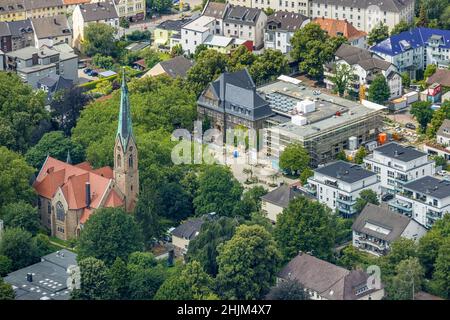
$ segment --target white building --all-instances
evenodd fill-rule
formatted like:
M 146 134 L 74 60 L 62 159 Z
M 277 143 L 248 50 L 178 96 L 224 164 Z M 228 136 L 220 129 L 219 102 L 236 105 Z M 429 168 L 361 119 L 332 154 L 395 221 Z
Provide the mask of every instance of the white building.
M 389 202 L 389 208 L 407 216 L 412 218 L 425 227 L 430 228 L 437 220 L 442 219 L 444 215 L 450 212 L 450 181 L 446 180 L 441 180 L 430 176 L 426 176 L 408 183 L 404 185 L 402 193 L 396 194 L 395 198 Z
M 368 170 L 375 172 L 380 183 L 380 188 L 379 192 L 383 194 L 388 193 L 395 194 L 402 191 L 404 184 L 422 177 L 435 174 L 435 166 L 434 161 L 429 161 L 426 153 L 417 150 L 411 147 L 406 147 L 394 142 L 391 142 L 375 149 L 372 155 L 367 156 L 364 160 L 365 165 Z
M 204 43 L 208 36 L 214 34 L 216 19 L 212 17 L 206 16 L 200 16 L 200 17 L 189 23 L 183 26 L 181 30 L 181 44 L 183 51 L 187 54 L 194 54 L 197 46 Z
M 116 10 L 115 5 L 111 2 L 97 2 L 99 3 L 94 3 L 78 5 L 74 10 L 72 17 L 73 23 L 73 47 L 80 49 L 84 40 L 84 31 L 88 24 L 95 23 L 104 23 L 109 25 L 115 28 L 119 28 L 119 17 Z
M 334 61 L 324 66 L 326 79 L 325 80 L 328 89 L 334 89 L 334 84 L 331 79 L 334 74 L 334 67 L 343 64 L 345 64 L 353 69 L 353 73 L 355 77 L 354 81 L 352 83 L 352 88 L 356 96 L 359 92 L 360 86 L 363 85 L 367 88 L 370 87 L 370 84 L 377 75 L 381 74 L 385 77 L 390 89 L 390 100 L 402 96 L 402 80 L 401 76 L 397 71 L 397 67 L 391 63 L 386 61 L 367 50 L 344 44 L 336 51 Z
M 265 33 L 265 48 L 270 49 L 276 49 L 280 51 L 285 54 L 291 51 L 291 46 L 290 41 L 296 30 L 303 28 L 306 24 L 310 22 L 310 19 L 305 16 L 301 14 L 284 11 L 279 11 L 267 17 L 267 23 Z
M 449 163 L 450 159 L 450 119 L 445 119 L 442 124 L 438 130 L 436 134 L 436 143 L 432 144 L 425 143 L 424 147 L 424 151 L 431 155 L 436 156 L 436 155 L 444 157 Z
M 34 30 L 34 42 L 36 47 L 39 48 L 44 45 L 49 46 L 53 46 L 57 44 L 64 43 L 72 45 L 73 40 L 72 35 L 72 31 L 70 27 L 66 15 L 57 15 L 53 17 L 35 18 L 30 19 L 32 26 Z
M 319 202 L 324 204 L 333 210 L 337 210 L 341 214 L 345 216 L 350 216 L 356 213 L 355 205 L 361 191 L 368 190 L 378 191 L 379 185 L 376 174 L 361 167 L 344 161 L 337 161 L 314 170 L 314 176 L 308 179 L 308 186 L 315 195 Z
M 377 256 L 381 256 L 387 254 L 391 246 L 391 243 L 401 238 L 410 239 L 416 241 L 426 234 L 427 230 L 417 222 L 407 217 L 378 206 L 368 203 L 358 216 L 353 224 L 352 229 L 353 234 L 352 241 L 353 246 L 361 250 Z

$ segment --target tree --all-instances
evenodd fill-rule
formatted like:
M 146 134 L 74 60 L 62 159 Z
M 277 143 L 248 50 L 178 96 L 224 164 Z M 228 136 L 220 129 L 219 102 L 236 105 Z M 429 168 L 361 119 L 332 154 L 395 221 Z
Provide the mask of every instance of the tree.
M 14 300 L 15 298 L 15 293 L 11 285 L 7 283 L 0 277 L 0 301 L 3 300 Z
M 183 55 L 184 52 L 182 48 L 181 44 L 176 44 L 178 45 L 173 46 L 171 50 L 171 54 L 170 52 L 172 58 L 174 57 Z
M 428 25 L 428 18 L 425 6 L 422 4 L 421 3 L 419 14 L 418 21 L 417 19 L 416 26 L 419 27 L 427 27 Z
M 370 46 L 374 45 L 388 38 L 389 36 L 389 30 L 388 26 L 381 23 L 380 23 L 371 30 L 368 35 L 367 42 Z
M 401 261 L 395 268 L 396 274 L 393 279 L 392 284 L 393 288 L 389 297 L 394 300 L 413 300 L 415 294 L 420 290 L 423 280 L 424 271 L 418 259 L 419 258 L 410 258 Z
M 82 163 L 85 157 L 83 148 L 81 145 L 74 142 L 69 138 L 64 136 L 63 131 L 51 131 L 53 132 L 46 133 L 36 145 L 29 149 L 25 156 L 28 163 L 37 169 L 40 169 L 49 155 L 61 161 L 66 161 L 69 152 L 73 164 Z
M 306 185 L 308 182 L 308 178 L 314 176 L 314 171 L 311 169 L 309 168 L 307 168 L 303 170 L 300 175 L 300 180 L 302 184 L 302 185 Z
M 16 270 L 30 265 L 36 262 L 40 259 L 37 255 L 36 249 L 32 241 L 32 236 L 29 232 L 19 228 L 9 228 L 4 231 L 0 244 L 0 254 L 9 258 L 12 262 L 12 270 Z
M 114 63 L 114 59 L 110 56 L 104 56 L 100 54 L 97 54 L 93 57 L 92 62 L 95 66 L 105 69 L 110 69 L 113 67 Z
M 142 235 L 137 224 L 132 216 L 124 212 L 123 208 L 103 208 L 97 210 L 86 223 L 80 237 L 78 249 L 78 259 L 81 260 L 88 257 L 93 257 L 102 260 L 107 265 L 112 265 L 117 257 L 121 258 L 122 260 L 126 261 L 130 253 L 143 249 L 143 242 Z
M 213 279 L 208 274 L 204 272 L 199 262 L 195 261 L 191 261 L 183 269 L 181 273 L 168 278 L 160 287 L 155 296 L 155 300 L 217 300 L 218 298 L 213 291 Z
M 420 2 L 420 6 L 415 5 L 417 6 L 415 7 L 419 10 L 418 14 L 420 17 L 420 10 L 423 6 L 425 11 L 427 19 L 438 19 L 443 11 L 448 7 L 448 0 L 421 0 Z
M 391 36 L 398 34 L 402 32 L 407 31 L 411 28 L 412 28 L 412 25 L 404 20 L 402 20 L 397 24 L 395 25 L 391 31 Z
M 212 276 L 216 276 L 218 271 L 217 260 L 218 253 L 217 249 L 218 245 L 231 239 L 235 232 L 236 227 L 239 225 L 239 221 L 235 218 L 221 217 L 218 219 L 207 221 L 202 225 L 200 234 L 190 242 L 188 251 L 186 257 L 186 261 L 196 261 L 201 264 L 202 268 L 209 274 Z
M 195 49 L 194 56 L 194 60 L 197 60 L 202 52 L 208 50 L 208 48 L 205 44 L 202 44 L 198 45 Z
M 296 256 L 300 250 L 307 252 L 312 252 L 313 255 L 321 259 L 329 259 L 332 255 L 332 251 L 335 241 L 335 235 L 333 217 L 327 207 L 317 202 L 308 200 L 306 197 L 301 196 L 292 200 L 289 205 L 277 218 L 277 224 L 275 225 L 274 236 L 283 255 L 284 260 L 286 261 Z
M 219 270 L 216 279 L 220 296 L 226 299 L 261 299 L 275 282 L 275 276 L 280 260 L 280 255 L 272 237 L 262 226 L 252 225 L 254 226 L 241 225 L 236 229 L 236 233 L 230 240 L 225 243 L 220 245 L 218 249 L 219 253 L 217 259 Z
M 334 64 L 333 69 L 333 75 L 329 78 L 332 83 L 333 81 L 334 87 L 334 91 L 338 93 L 342 97 L 345 92 L 349 92 L 351 90 L 353 81 L 355 80 L 354 68 L 347 64 L 344 63 L 340 64 Z
M 361 164 L 363 163 L 363 159 L 368 155 L 368 153 L 365 147 L 361 146 L 357 151 L 355 155 L 355 156 L 354 162 L 357 164 Z
M 201 215 L 214 212 L 221 216 L 229 216 L 233 213 L 233 209 L 241 198 L 243 189 L 239 182 L 234 178 L 228 167 L 216 165 L 212 165 L 205 168 L 205 169 L 199 176 L 199 187 L 196 193 L 193 204 L 197 215 Z
M 161 264 L 158 264 L 152 253 L 142 252 L 135 252 L 130 255 L 128 265 L 128 271 L 130 275 L 130 281 L 129 286 L 130 294 L 129 299 L 134 300 L 146 300 L 153 299 L 156 293 L 166 278 L 166 273 Z
M 445 101 L 438 110 L 434 111 L 433 114 L 430 124 L 427 128 L 427 137 L 431 139 L 435 137 L 437 132 L 445 119 L 450 119 L 450 101 Z
M 64 131 L 66 136 L 70 135 L 72 128 L 76 126 L 77 121 L 81 111 L 91 100 L 91 96 L 85 93 L 84 89 L 78 86 L 75 86 L 69 89 L 60 91 L 56 93 L 51 102 L 50 106 L 52 111 L 51 112 L 52 117 L 58 125 L 60 130 Z
M 12 260 L 6 256 L 2 255 L 0 255 L 0 279 L 5 276 L 12 271 Z
M 446 299 L 450 299 L 450 272 L 449 268 L 450 262 L 450 237 L 447 237 L 443 242 L 442 246 L 439 248 L 438 253 L 435 264 L 435 270 L 433 274 L 432 280 L 430 285 L 434 293 Z
M 160 55 L 156 50 L 149 48 L 145 49 L 141 52 L 142 59 L 143 58 L 144 59 L 146 67 L 150 69 L 151 68 L 152 68 L 161 61 Z
M 121 17 L 119 22 L 119 26 L 122 28 L 128 29 L 130 25 L 130 24 L 127 18 L 123 17 Z
M 21 228 L 35 235 L 38 231 L 40 227 L 40 217 L 37 208 L 32 206 L 24 201 L 20 201 L 15 203 L 10 203 L 6 205 L 0 209 L 0 217 L 4 222 L 6 227 L 13 228 Z
M 396 275 L 395 270 L 401 261 L 412 258 L 418 258 L 418 249 L 413 239 L 400 238 L 392 243 L 388 254 L 379 259 L 379 263 L 382 270 L 382 276 L 387 283 L 392 283 L 394 275 Z M 395 287 L 392 289 L 395 290 Z
M 344 150 L 341 150 L 340 152 L 336 154 L 336 160 L 348 161 L 347 155 L 346 154 Z
M 355 208 L 357 212 L 361 212 L 367 204 L 368 203 L 375 204 L 373 205 L 378 205 L 380 204 L 378 198 L 377 193 L 370 189 L 367 189 L 360 192 L 359 196 L 356 201 Z
M 436 156 L 432 159 L 435 161 L 435 166 L 438 167 L 443 167 L 441 168 L 445 169 L 447 165 L 447 161 L 444 156 L 438 156 L 440 155 Z
M 383 104 L 389 99 L 390 95 L 390 89 L 387 83 L 386 79 L 382 74 L 378 74 L 372 82 L 372 83 L 369 88 L 368 93 L 368 99 L 373 102 L 380 104 Z
M 361 269 L 365 270 L 368 266 L 376 264 L 375 260 L 376 258 L 369 254 L 361 251 L 352 245 L 349 245 L 340 251 L 339 256 L 336 264 L 342 266 L 348 269 Z
M 450 6 L 447 6 L 443 12 L 442 13 L 440 17 L 439 22 L 441 26 L 442 30 L 443 29 L 449 30 L 450 28 Z
M 402 84 L 405 88 L 409 88 L 411 83 L 411 81 L 410 77 L 409 72 L 403 72 L 401 75 L 402 80 Z
M 238 202 L 234 209 L 233 216 L 240 216 L 246 219 L 249 219 L 252 213 L 261 211 L 261 197 L 265 195 L 268 191 L 264 187 L 260 186 L 256 186 L 243 193 L 241 202 Z
M 200 53 L 196 60 L 196 62 L 193 67 L 188 70 L 187 74 L 187 78 L 188 86 L 198 95 L 204 90 L 209 83 L 218 77 L 221 73 L 225 72 L 227 66 L 228 60 L 227 56 L 215 50 L 205 50 Z
M 244 69 L 246 67 L 250 67 L 254 62 L 256 58 L 255 54 L 249 51 L 247 47 L 242 45 L 238 47 L 238 48 L 231 52 L 228 64 L 229 64 L 230 70 L 231 71 L 236 71 Z
M 130 280 L 130 274 L 126 264 L 122 259 L 116 258 L 110 269 L 108 270 L 109 274 L 111 295 L 111 298 L 115 300 L 126 300 L 129 298 L 130 294 L 129 284 Z
M 438 67 L 434 64 L 428 64 L 425 69 L 424 74 L 424 78 L 426 79 L 431 76 L 436 72 L 437 68 Z
M 32 244 L 36 251 L 36 255 L 37 257 L 41 257 L 50 254 L 52 251 L 52 246 L 51 246 L 49 237 L 45 234 L 39 233 L 32 240 Z
M 410 112 L 419 123 L 420 125 L 420 130 L 423 134 L 426 131 L 428 124 L 432 119 L 433 115 L 433 111 L 431 108 L 431 103 L 427 101 L 417 101 L 412 104 Z
M 271 290 L 265 299 L 269 300 L 309 300 L 309 296 L 304 289 L 301 284 L 294 280 L 285 280 L 275 287 L 271 289 Z
M 303 146 L 298 143 L 290 143 L 284 150 L 280 156 L 279 161 L 279 165 L 282 170 L 286 170 L 290 174 L 294 175 L 305 170 L 308 166 L 310 161 L 310 157 L 308 153 Z
M 161 13 L 167 12 L 172 6 L 172 1 L 170 0 L 148 0 L 146 1 L 150 4 L 147 7 L 147 8 L 151 8 L 152 12 L 156 12 Z
M 86 257 L 88 258 L 81 259 L 78 264 L 81 274 L 80 289 L 75 289 L 72 293 L 72 299 L 77 300 L 106 300 L 111 298 L 110 279 L 109 271 L 104 262 L 93 257 Z
M 115 57 L 117 52 L 116 53 L 115 39 L 116 29 L 108 24 L 102 23 L 91 23 L 93 24 L 88 24 L 84 30 L 84 35 L 83 50 L 85 54 L 92 57 L 98 54 L 105 56 L 110 56 Z
M 254 62 L 249 66 L 249 72 L 252 77 L 253 81 L 257 84 L 261 84 L 265 82 L 270 81 L 275 79 L 282 74 L 288 73 L 289 71 L 288 61 L 286 56 L 282 54 L 280 50 L 266 49 L 263 54 L 257 56 Z

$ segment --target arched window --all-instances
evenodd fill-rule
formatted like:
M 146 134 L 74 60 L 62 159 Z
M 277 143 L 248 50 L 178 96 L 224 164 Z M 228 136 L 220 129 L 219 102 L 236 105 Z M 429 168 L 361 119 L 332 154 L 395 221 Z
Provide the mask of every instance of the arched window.
M 119 153 L 117 156 L 117 161 L 116 166 L 119 167 L 121 166 L 121 157 Z
M 128 163 L 129 168 L 133 168 L 133 156 L 132 154 L 129 156 Z
M 61 221 L 65 221 L 65 212 L 63 204 L 61 202 L 57 202 L 56 207 L 56 214 L 57 220 Z

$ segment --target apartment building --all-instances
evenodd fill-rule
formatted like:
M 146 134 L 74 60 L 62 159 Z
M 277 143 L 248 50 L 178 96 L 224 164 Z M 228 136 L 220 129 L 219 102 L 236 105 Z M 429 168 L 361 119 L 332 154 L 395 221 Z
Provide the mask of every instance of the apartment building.
M 346 217 L 354 215 L 357 211 L 355 208 L 356 201 L 362 190 L 370 190 L 378 192 L 379 182 L 375 173 L 365 169 L 363 167 L 343 161 L 337 161 L 314 170 L 314 176 L 308 179 L 308 188 L 315 196 L 319 202 L 324 204 L 334 211 Z
M 331 19 L 322 17 L 313 19 L 313 23 L 318 24 L 322 30 L 326 31 L 330 37 L 344 36 L 352 46 L 358 47 L 363 49 L 366 48 L 366 43 L 367 33 L 363 31 L 356 29 L 351 23 L 346 20 Z
M 26 11 L 26 18 L 33 18 L 52 17 L 57 15 L 66 14 L 66 6 L 62 0 L 24 0 L 25 7 Z
M 181 28 L 181 44 L 183 51 L 187 54 L 194 54 L 196 49 L 198 45 L 203 44 L 210 34 L 214 34 L 214 31 L 216 22 L 215 18 L 207 16 L 201 16 L 185 25 Z
M 396 213 L 385 208 L 368 203 L 357 217 L 352 226 L 352 245 L 360 250 L 376 256 L 381 256 L 388 253 L 393 242 L 401 238 L 417 241 L 426 234 L 427 230 L 421 225 L 414 220 L 402 215 Z
M 116 9 L 120 18 L 125 18 L 131 21 L 137 21 L 145 19 L 146 11 L 146 0 L 115 0 Z
M 72 44 L 73 39 L 72 36 L 72 32 L 66 15 L 57 15 L 52 17 L 34 18 L 30 19 L 34 32 L 34 38 L 35 46 L 39 48 L 45 45 L 50 47 L 61 43 Z
M 398 72 L 396 66 L 386 61 L 365 49 L 359 48 L 345 44 L 344 44 L 339 47 L 335 54 L 334 60 L 324 66 L 324 74 L 326 77 L 325 82 L 327 86 L 327 89 L 333 90 L 335 86 L 332 80 L 335 67 L 344 64 L 352 68 L 355 78 L 352 82 L 352 90 L 355 96 L 359 95 L 360 88 L 363 84 L 367 88 L 369 88 L 371 83 L 378 74 L 382 74 L 386 79 L 390 90 L 390 100 L 402 96 L 402 80 L 401 76 Z
M 412 218 L 425 227 L 430 228 L 437 220 L 442 219 L 444 215 L 450 212 L 450 180 L 443 180 L 430 176 L 425 176 L 415 180 L 404 185 L 402 192 L 395 195 L 395 198 L 389 202 L 389 208 L 392 210 Z
M 31 46 L 34 45 L 34 32 L 30 19 L 25 20 L 4 22 L 0 21 L 0 49 L 4 52 L 8 52 L 17 50 L 27 46 Z
M 0 0 L 0 21 L 18 21 L 26 19 L 26 15 L 25 4 L 24 0 Z
M 291 46 L 290 41 L 293 36 L 295 31 L 302 28 L 311 21 L 305 16 L 301 14 L 284 11 L 279 11 L 267 17 L 267 23 L 265 31 L 265 49 L 275 49 L 280 51 L 285 54 L 291 52 Z
M 170 49 L 174 46 L 173 41 L 179 43 L 181 38 L 181 30 L 183 26 L 190 22 L 190 19 L 184 18 L 185 19 L 173 20 L 166 20 L 161 23 L 157 25 L 153 32 L 153 46 L 157 48 L 160 47 L 165 47 Z
M 415 28 L 392 36 L 377 44 L 370 48 L 371 51 L 377 54 L 387 61 L 395 65 L 398 69 L 400 73 L 409 72 L 412 79 L 415 79 L 417 70 L 424 70 L 428 64 L 434 64 L 441 68 L 446 69 L 450 64 L 450 30 L 445 30 L 425 28 Z
M 401 192 L 405 184 L 423 177 L 435 174 L 435 166 L 434 161 L 429 160 L 427 154 L 412 147 L 405 147 L 395 142 L 391 142 L 374 149 L 373 154 L 369 155 L 364 159 L 364 163 L 367 169 L 376 173 L 380 184 L 380 188 L 379 192 L 383 194 L 387 193 L 394 194 Z

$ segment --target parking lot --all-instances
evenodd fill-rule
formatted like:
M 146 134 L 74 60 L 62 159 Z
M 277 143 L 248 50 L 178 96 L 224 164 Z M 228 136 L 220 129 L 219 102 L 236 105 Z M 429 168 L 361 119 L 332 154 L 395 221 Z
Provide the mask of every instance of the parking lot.
M 81 68 L 83 69 L 78 69 L 78 72 L 79 84 L 82 84 L 96 80 L 98 80 L 98 77 L 89 76 L 88 74 L 84 73 L 84 70 L 87 68 Z

